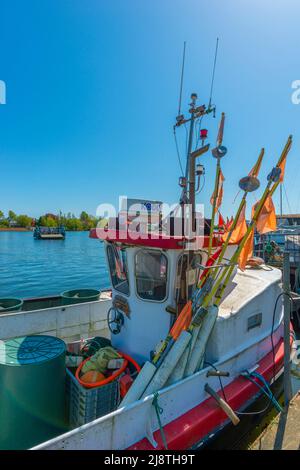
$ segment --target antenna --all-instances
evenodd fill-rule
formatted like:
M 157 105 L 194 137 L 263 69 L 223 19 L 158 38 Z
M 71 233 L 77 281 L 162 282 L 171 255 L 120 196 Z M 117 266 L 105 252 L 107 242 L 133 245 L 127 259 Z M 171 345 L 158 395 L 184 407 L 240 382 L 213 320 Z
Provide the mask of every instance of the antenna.
M 183 54 L 182 66 L 181 75 L 180 86 L 179 101 L 178 118 L 181 114 L 181 105 L 182 97 L 183 81 L 184 75 L 185 57 L 186 45 L 186 41 L 184 41 Z
M 211 106 L 212 97 L 214 81 L 215 73 L 216 63 L 217 59 L 218 49 L 219 38 L 217 38 L 216 43 L 215 53 L 214 60 L 213 70 L 211 84 L 210 94 L 209 101 L 208 110 Z

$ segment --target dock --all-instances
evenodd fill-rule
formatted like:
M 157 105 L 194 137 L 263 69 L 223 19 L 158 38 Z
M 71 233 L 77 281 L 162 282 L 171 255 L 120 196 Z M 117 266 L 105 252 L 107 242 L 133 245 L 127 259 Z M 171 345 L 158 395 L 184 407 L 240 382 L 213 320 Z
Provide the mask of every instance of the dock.
M 287 408 L 287 409 L 277 415 L 260 435 L 250 446 L 250 450 L 300 450 L 300 391 L 292 399 Z
M 64 235 L 60 233 L 45 234 L 41 233 L 39 237 L 41 239 L 60 239 L 60 240 L 64 239 Z
M 65 229 L 62 225 L 55 227 L 49 227 L 37 226 L 35 227 L 33 235 L 36 240 L 64 240 L 65 238 Z

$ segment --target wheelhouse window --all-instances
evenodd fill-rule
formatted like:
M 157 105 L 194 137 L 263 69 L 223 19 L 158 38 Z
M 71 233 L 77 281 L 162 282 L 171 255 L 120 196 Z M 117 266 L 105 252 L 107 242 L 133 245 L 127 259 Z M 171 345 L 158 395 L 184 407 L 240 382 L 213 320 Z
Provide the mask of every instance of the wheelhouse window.
M 161 252 L 153 250 L 141 250 L 136 253 L 135 262 L 136 290 L 139 297 L 146 300 L 155 301 L 162 301 L 166 298 L 167 292 L 167 281 L 168 261 L 166 256 Z
M 180 312 L 181 309 L 192 296 L 196 288 L 199 279 L 200 273 L 200 269 L 198 265 L 202 263 L 202 256 L 198 253 L 184 253 L 179 257 L 177 265 L 176 283 L 175 290 L 175 300 Z
M 129 284 L 128 277 L 127 258 L 127 254 L 125 249 L 114 245 L 108 245 L 107 249 L 107 253 L 108 261 L 112 283 L 113 287 L 120 292 L 126 295 L 129 295 Z

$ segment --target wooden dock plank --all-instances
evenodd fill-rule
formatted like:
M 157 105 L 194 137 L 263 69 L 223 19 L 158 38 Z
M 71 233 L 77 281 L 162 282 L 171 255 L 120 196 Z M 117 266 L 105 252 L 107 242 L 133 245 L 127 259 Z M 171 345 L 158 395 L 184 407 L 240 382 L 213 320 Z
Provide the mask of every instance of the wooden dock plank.
M 300 392 L 298 392 L 292 399 L 289 405 L 288 410 L 278 414 L 269 425 L 255 441 L 250 447 L 251 450 L 300 450 Z

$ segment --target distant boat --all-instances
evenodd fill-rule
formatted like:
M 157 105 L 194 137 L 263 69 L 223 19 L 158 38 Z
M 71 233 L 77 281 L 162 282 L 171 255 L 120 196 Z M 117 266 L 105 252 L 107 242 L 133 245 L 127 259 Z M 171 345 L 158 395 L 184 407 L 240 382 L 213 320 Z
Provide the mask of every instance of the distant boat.
M 300 262 L 300 214 L 285 214 L 276 216 L 277 222 L 277 227 L 276 231 L 270 232 L 260 235 L 256 232 L 254 246 L 254 255 L 263 258 L 266 264 L 282 268 L 283 266 L 283 255 L 284 251 L 288 251 L 290 255 L 290 264 L 291 282 L 293 286 L 294 284 L 295 269 L 299 268 Z
M 296 230 L 296 229 L 300 229 L 300 214 L 282 214 L 277 216 L 276 215 L 278 229 L 279 228 L 284 228 Z
M 64 240 L 65 238 L 65 229 L 63 226 L 55 227 L 48 227 L 39 226 L 35 227 L 33 235 L 36 240 Z

